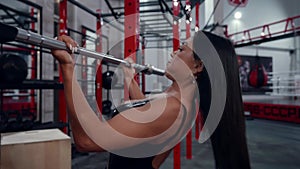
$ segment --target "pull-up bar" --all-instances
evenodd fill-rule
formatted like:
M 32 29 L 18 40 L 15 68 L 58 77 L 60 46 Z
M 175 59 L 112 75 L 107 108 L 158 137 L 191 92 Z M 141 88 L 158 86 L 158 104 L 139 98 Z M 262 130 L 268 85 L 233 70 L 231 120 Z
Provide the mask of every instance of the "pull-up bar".
M 57 49 L 68 50 L 64 42 L 59 41 L 52 38 L 48 37 L 29 31 L 15 27 L 0 23 L 0 43 L 4 43 L 8 42 L 13 41 L 21 42 L 30 44 L 40 46 L 44 48 L 51 49 Z M 78 50 L 74 52 L 76 53 L 74 54 L 78 54 L 97 59 L 100 59 L 107 62 L 115 64 L 122 64 L 126 66 L 135 68 L 138 72 L 140 72 L 148 74 L 154 74 L 162 76 L 165 74 L 165 71 L 154 67 L 155 66 L 148 65 L 132 64 L 124 60 L 118 59 L 111 55 L 109 55 L 102 53 L 98 53 L 94 51 L 79 47 L 78 46 Z

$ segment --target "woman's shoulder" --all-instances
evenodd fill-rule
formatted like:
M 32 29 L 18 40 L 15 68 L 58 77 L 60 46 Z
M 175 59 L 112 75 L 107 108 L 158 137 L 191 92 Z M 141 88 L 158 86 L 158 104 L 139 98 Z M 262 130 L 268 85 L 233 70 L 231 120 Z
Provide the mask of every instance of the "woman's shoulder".
M 149 99 L 154 103 L 154 102 L 157 103 L 157 104 L 169 109 L 174 110 L 179 110 L 183 104 L 182 103 L 179 98 L 175 95 L 169 94 L 161 94 L 156 97 L 153 97 Z

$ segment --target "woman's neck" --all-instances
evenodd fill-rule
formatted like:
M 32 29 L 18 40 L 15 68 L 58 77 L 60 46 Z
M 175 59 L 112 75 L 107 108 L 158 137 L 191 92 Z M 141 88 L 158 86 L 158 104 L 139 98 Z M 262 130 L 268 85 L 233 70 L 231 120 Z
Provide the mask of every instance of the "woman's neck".
M 189 112 L 192 110 L 192 106 L 194 102 L 195 94 L 199 92 L 195 89 L 197 89 L 197 85 L 191 82 L 188 84 L 183 85 L 179 85 L 175 82 L 173 82 L 171 86 L 165 91 L 165 95 L 166 93 L 169 97 L 171 95 L 175 97 L 184 105 L 188 112 Z
M 180 98 L 191 101 L 191 100 L 194 96 L 196 89 L 197 86 L 196 83 L 193 83 L 189 81 L 183 82 L 178 84 L 177 82 L 173 81 L 173 82 L 170 87 L 166 89 L 165 93 L 168 94 L 175 95 L 179 97 Z
M 196 84 L 195 82 L 194 84 L 192 80 L 185 80 L 187 81 L 176 82 L 178 81 L 173 81 L 170 87 L 168 88 L 167 88 L 166 92 L 181 92 L 190 90 L 194 90 L 197 85 Z

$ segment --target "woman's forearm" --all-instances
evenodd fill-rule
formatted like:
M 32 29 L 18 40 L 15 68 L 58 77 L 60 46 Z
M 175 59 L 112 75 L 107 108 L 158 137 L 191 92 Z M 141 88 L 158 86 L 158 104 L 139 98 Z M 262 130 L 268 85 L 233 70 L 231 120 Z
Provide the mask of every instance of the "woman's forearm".
M 75 76 L 73 76 L 74 69 L 74 65 L 68 64 L 66 65 L 61 65 L 61 69 L 63 77 L 64 88 L 65 98 L 67 106 L 68 116 L 69 114 L 69 120 L 71 127 L 74 140 L 78 150 L 83 151 L 103 151 L 103 149 L 96 145 L 89 137 L 85 132 L 80 124 L 76 115 L 75 110 L 73 99 L 72 91 L 73 85 L 78 85 L 77 80 L 76 82 Z M 84 97 L 85 96 L 81 97 L 84 98 Z
M 144 99 L 145 97 L 145 96 L 140 89 L 139 85 L 138 84 L 135 80 L 133 77 L 133 79 L 131 78 L 126 80 L 124 81 L 126 81 L 126 85 L 129 91 L 129 93 L 130 99 L 134 99 L 132 100 L 139 99 Z

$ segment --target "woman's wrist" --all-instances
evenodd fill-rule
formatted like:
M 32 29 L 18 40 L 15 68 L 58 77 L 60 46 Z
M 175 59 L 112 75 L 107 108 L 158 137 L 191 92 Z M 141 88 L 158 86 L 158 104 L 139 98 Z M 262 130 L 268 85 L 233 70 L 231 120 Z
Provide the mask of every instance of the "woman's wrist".
M 76 67 L 72 64 L 60 64 L 60 69 L 62 73 L 63 79 L 65 80 L 69 80 L 67 79 L 71 80 L 73 77 L 74 67 Z
M 61 67 L 62 71 L 66 70 L 64 71 L 68 70 L 72 70 L 73 71 L 74 70 L 74 66 L 76 66 L 72 63 L 68 63 L 64 64 L 60 64 L 60 69 Z

